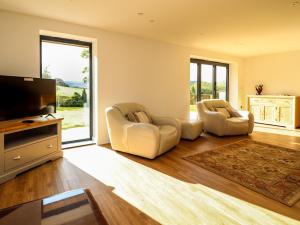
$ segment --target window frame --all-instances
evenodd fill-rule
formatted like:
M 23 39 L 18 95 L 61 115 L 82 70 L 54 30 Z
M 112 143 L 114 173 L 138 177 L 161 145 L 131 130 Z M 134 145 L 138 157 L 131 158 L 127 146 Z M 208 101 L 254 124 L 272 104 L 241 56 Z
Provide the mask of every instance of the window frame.
M 219 66 L 226 67 L 226 101 L 229 101 L 229 64 L 225 63 L 218 62 L 214 61 L 203 60 L 201 59 L 191 58 L 189 63 L 193 63 L 197 64 L 197 101 L 201 101 L 201 66 L 202 64 L 211 65 L 213 68 L 213 97 L 215 100 L 217 91 L 216 86 L 216 67 Z
M 85 138 L 71 141 L 61 142 L 64 144 L 69 144 L 87 141 L 93 141 L 94 135 L 94 117 L 93 112 L 94 108 L 93 103 L 93 64 L 92 60 L 93 56 L 92 47 L 92 43 L 73 39 L 70 39 L 58 37 L 44 35 L 40 35 L 40 78 L 44 78 L 42 76 L 42 43 L 45 42 L 55 43 L 69 45 L 88 47 L 89 51 L 89 96 L 90 94 L 89 107 L 89 118 L 89 126 L 90 132 L 89 138 Z

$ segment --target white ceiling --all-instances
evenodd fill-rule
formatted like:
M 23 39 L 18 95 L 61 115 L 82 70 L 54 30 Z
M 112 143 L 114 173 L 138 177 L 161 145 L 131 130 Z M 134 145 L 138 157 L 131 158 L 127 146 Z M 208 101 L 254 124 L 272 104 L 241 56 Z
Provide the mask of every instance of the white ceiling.
M 300 49 L 300 2 L 292 4 L 298 0 L 0 0 L 0 8 L 7 10 L 45 17 L 99 28 L 168 42 L 190 47 L 194 47 L 204 49 L 241 56 L 250 56 L 269 53 L 298 50 Z M 145 15 L 137 15 L 138 11 Z

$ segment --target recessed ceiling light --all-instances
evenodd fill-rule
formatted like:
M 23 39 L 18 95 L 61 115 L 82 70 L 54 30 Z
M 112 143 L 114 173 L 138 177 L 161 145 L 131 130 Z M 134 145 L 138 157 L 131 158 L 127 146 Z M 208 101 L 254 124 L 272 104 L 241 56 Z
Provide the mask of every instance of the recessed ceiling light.
M 154 23 L 156 21 L 154 19 L 150 19 L 149 21 L 150 23 Z
M 293 1 L 291 4 L 292 7 L 294 7 L 298 6 L 300 2 L 298 1 Z
M 145 14 L 143 12 L 139 12 L 138 11 L 137 15 L 141 16 Z

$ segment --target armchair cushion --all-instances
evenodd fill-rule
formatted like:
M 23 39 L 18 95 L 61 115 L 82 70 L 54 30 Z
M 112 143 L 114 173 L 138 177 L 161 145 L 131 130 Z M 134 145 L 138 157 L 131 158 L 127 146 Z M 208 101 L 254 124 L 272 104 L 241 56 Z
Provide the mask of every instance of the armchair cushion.
M 207 108 L 209 109 L 207 110 L 211 111 L 215 111 L 217 110 L 213 107 L 211 106 Z
M 133 122 L 137 122 L 136 118 L 132 112 L 130 112 L 125 116 L 128 121 Z
M 147 115 L 147 113 L 143 111 L 138 111 L 140 112 L 135 112 L 133 113 L 135 118 L 137 122 L 142 123 L 152 123 L 152 121 L 151 117 Z
M 224 107 L 220 107 L 215 109 L 217 110 L 216 111 L 224 114 L 226 118 L 230 118 L 231 116 L 227 109 Z
M 229 105 L 227 106 L 226 107 L 226 108 L 230 115 L 230 117 L 241 117 L 241 116 L 238 112 L 238 111 L 233 108 Z

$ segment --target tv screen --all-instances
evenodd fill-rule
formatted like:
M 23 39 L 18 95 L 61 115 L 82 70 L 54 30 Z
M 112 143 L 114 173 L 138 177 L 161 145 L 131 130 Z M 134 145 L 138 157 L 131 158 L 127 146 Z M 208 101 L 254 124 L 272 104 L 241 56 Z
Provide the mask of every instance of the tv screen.
M 56 112 L 56 81 L 51 79 L 29 78 L 20 77 L 4 76 L 0 76 L 0 121 L 34 116 L 50 114 Z

